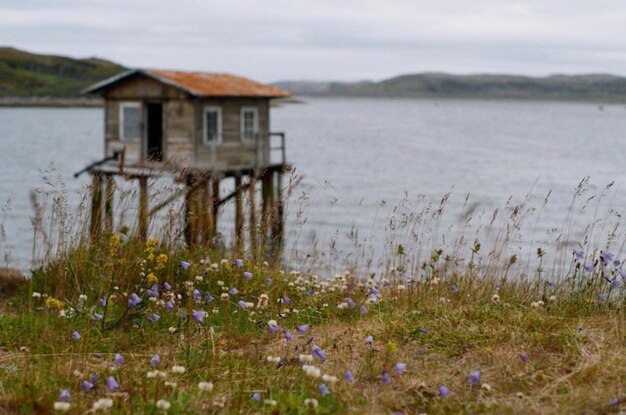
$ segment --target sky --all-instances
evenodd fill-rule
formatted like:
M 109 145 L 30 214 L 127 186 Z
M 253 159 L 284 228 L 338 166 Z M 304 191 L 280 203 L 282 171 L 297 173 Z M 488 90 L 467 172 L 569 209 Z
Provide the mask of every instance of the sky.
M 97 56 L 131 67 L 228 72 L 268 82 L 283 80 L 337 80 L 341 81 L 380 80 L 401 74 L 434 71 L 460 74 L 481 73 L 505 73 L 542 76 L 557 73 L 610 73 L 626 76 L 626 0 L 606 0 L 426 0 L 217 0 L 3 0 L 0 4 L 0 45 L 15 47 L 38 53 L 55 54 L 79 58 Z

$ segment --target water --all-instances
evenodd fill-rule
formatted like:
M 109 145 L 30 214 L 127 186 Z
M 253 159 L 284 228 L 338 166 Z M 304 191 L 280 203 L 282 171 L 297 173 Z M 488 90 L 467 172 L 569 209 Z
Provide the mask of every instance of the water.
M 287 132 L 287 157 L 301 179 L 289 206 L 288 256 L 311 250 L 311 240 L 319 240 L 318 249 L 324 250 L 332 240 L 345 254 L 355 242 L 345 235 L 358 228 L 360 240 L 367 239 L 371 256 L 380 255 L 389 236 L 386 230 L 394 206 L 405 202 L 407 212 L 430 202 L 436 203 L 451 190 L 446 206 L 447 213 L 434 238 L 443 242 L 443 234 L 470 205 L 476 207 L 475 226 L 486 229 L 493 209 L 503 209 L 510 196 L 515 204 L 531 193 L 530 201 L 535 208 L 523 238 L 516 242 L 517 249 L 549 244 L 558 232 L 550 230 L 563 225 L 577 185 L 584 176 L 591 177 L 574 213 L 575 227 L 567 235 L 570 246 L 582 241 L 585 228 L 595 216 L 606 217 L 619 215 L 626 201 L 623 189 L 626 179 L 623 141 L 626 128 L 626 108 L 621 105 L 598 105 L 581 103 L 406 100 L 400 99 L 307 99 L 305 104 L 283 105 L 272 110 L 272 130 Z M 32 236 L 30 191 L 43 185 L 41 170 L 54 165 L 54 176 L 65 184 L 74 204 L 87 182 L 87 176 L 76 180 L 71 174 L 102 156 L 103 110 L 97 109 L 0 108 L 0 206 L 4 206 L 0 219 L 4 227 L 4 236 L 0 242 L 0 252 L 11 265 L 24 267 L 31 261 Z M 584 207 L 585 198 L 598 194 L 613 180 L 614 184 L 606 193 L 596 214 L 596 199 Z M 298 225 L 297 210 L 305 207 L 306 224 Z M 544 207 L 543 200 L 550 190 L 549 203 Z M 604 236 L 595 234 L 600 244 Z

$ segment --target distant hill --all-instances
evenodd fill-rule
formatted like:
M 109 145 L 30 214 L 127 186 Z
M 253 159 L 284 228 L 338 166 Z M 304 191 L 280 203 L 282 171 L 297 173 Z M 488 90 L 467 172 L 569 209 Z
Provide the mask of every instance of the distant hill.
M 0 47 L 0 97 L 74 97 L 80 95 L 80 91 L 87 86 L 96 82 L 107 78 L 125 70 L 123 66 L 104 60 L 96 58 L 82 59 L 74 59 L 66 57 L 34 54 L 9 47 Z
M 442 73 L 422 73 L 399 76 L 378 82 L 365 81 L 356 83 L 333 82 L 295 81 L 278 82 L 274 84 L 296 95 L 354 97 L 383 97 L 480 99 L 564 100 L 602 102 L 626 102 L 626 78 L 617 76 L 601 74 L 579 75 L 556 75 L 538 78 L 522 76 L 504 75 L 453 75 Z

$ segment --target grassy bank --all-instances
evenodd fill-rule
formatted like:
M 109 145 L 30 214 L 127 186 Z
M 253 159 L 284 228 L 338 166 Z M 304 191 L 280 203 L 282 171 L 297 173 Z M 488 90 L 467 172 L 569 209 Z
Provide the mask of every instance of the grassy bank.
M 152 238 L 145 244 L 116 233 L 89 247 L 82 247 L 40 269 L 20 295 L 4 302 L 0 324 L 0 407 L 2 413 L 93 413 L 103 411 L 121 413 L 405 413 L 613 413 L 622 409 L 625 352 L 621 265 L 607 253 L 589 258 L 572 256 L 572 268 L 560 281 L 496 275 L 470 263 L 465 268 L 451 267 L 445 252 L 436 252 L 419 269 L 405 270 L 402 249 L 397 250 L 394 267 L 378 275 L 303 275 L 248 258 L 225 257 L 203 249 L 173 249 Z M 477 244 L 471 258 L 480 255 Z

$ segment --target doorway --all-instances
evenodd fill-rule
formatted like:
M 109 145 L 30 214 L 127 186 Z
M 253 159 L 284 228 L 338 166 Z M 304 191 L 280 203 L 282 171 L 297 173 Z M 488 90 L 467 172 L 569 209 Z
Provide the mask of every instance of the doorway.
M 147 128 L 146 132 L 147 136 L 147 160 L 152 161 L 162 161 L 163 159 L 162 121 L 162 111 L 163 113 L 162 103 L 147 103 L 146 106 Z

